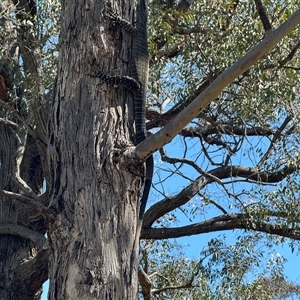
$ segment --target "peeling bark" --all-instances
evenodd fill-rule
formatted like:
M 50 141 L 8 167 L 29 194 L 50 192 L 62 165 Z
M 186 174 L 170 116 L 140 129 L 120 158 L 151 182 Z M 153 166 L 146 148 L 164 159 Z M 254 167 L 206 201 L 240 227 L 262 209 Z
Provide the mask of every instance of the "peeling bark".
M 51 134 L 48 151 L 52 182 L 50 183 L 51 207 L 56 214 L 55 221 L 49 225 L 49 233 L 52 252 L 50 259 L 50 299 L 137 299 L 137 270 L 130 279 L 129 266 L 137 219 L 141 169 L 142 164 L 131 164 L 131 168 L 134 172 L 128 170 L 128 162 L 123 159 L 122 154 L 132 143 L 129 138 L 132 134 L 133 126 L 129 124 L 129 115 L 132 115 L 132 106 L 127 104 L 132 96 L 123 89 L 106 85 L 98 79 L 86 76 L 92 68 L 102 68 L 108 71 L 115 68 L 126 71 L 128 65 L 130 50 L 130 38 L 103 19 L 101 2 L 86 3 L 82 1 L 64 1 L 57 80 L 50 121 Z M 102 37 L 100 30 L 92 29 L 99 26 L 99 22 L 105 29 Z M 121 7 L 129 7 L 129 3 L 125 0 Z
M 35 236 L 41 235 L 32 230 L 30 234 L 25 234 L 31 231 L 28 227 L 41 230 L 39 232 L 45 232 L 45 224 L 42 217 L 42 229 L 40 226 L 41 217 L 34 218 L 34 212 L 17 200 L 4 198 L 0 196 L 0 224 L 2 224 L 0 231 L 0 267 L 1 271 L 0 286 L 0 299 L 15 300 L 34 300 L 40 298 L 43 282 L 48 278 L 48 251 L 46 246 L 41 244 L 41 240 L 35 240 Z M 0 125 L 0 137 L 1 141 L 0 154 L 0 168 L 1 174 L 6 174 L 6 176 L 0 176 L 0 190 L 4 189 L 6 190 L 18 192 L 18 188 L 12 180 L 12 169 L 11 158 L 17 146 L 18 142 L 13 131 L 7 126 Z M 31 223 L 29 216 L 32 216 Z M 28 164 L 23 166 L 27 168 Z M 34 226 L 39 223 L 38 227 Z

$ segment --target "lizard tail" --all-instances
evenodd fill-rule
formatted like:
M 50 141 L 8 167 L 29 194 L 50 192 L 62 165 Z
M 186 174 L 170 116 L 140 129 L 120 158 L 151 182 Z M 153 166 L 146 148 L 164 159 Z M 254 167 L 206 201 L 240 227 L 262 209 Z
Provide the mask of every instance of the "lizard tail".
M 146 174 L 145 179 L 144 188 L 140 204 L 139 218 L 140 220 L 144 218 L 143 217 L 145 210 L 149 194 L 151 187 L 152 180 L 154 167 L 154 162 L 152 154 L 151 156 L 147 158 L 146 163 Z
M 130 261 L 130 285 L 131 283 L 133 270 L 134 268 L 134 264 L 138 258 L 139 252 L 139 247 L 140 235 L 142 227 L 143 221 L 143 217 L 150 190 L 151 186 L 154 167 L 154 162 L 152 154 L 146 161 L 146 176 L 143 193 L 141 200 L 139 215 L 139 218 L 137 222 L 137 226 L 135 236 L 133 247 L 133 252 L 132 250 Z

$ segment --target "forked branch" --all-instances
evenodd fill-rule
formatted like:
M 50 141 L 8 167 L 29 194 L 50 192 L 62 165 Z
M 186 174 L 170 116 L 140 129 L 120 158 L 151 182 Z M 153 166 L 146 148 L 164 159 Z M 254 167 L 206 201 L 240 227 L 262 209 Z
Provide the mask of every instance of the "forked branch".
M 290 18 L 279 27 L 268 35 L 243 57 L 228 68 L 222 73 L 199 95 L 182 111 L 162 129 L 156 133 L 150 136 L 144 141 L 134 148 L 128 150 L 128 156 L 134 156 L 138 159 L 144 159 L 168 143 L 190 122 L 197 116 L 200 114 L 203 109 L 221 93 L 223 89 L 261 59 L 298 25 L 300 24 L 300 9 L 298 9 Z

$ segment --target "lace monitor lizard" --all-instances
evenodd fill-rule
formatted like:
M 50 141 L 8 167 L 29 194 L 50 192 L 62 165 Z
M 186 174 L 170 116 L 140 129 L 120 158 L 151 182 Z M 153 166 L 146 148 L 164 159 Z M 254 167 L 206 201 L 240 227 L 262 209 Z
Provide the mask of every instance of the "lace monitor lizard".
M 134 99 L 134 116 L 136 136 L 136 143 L 138 144 L 145 140 L 147 135 L 145 122 L 146 106 L 146 92 L 148 80 L 149 63 L 149 59 L 147 35 L 147 22 L 148 12 L 146 0 L 139 0 L 136 11 L 136 26 L 121 18 L 115 13 L 109 9 L 106 9 L 105 14 L 106 17 L 133 36 L 132 55 L 129 70 L 129 76 L 111 76 L 100 70 L 94 70 L 94 74 L 90 76 L 95 76 L 101 78 L 103 81 L 113 85 L 122 85 L 127 89 L 133 93 Z M 140 202 L 140 206 L 135 238 L 131 257 L 130 276 L 130 280 L 131 280 L 134 263 L 138 258 L 139 246 L 139 239 L 142 226 L 144 212 L 148 198 L 151 186 L 153 174 L 153 155 L 146 159 L 146 170 L 143 193 Z

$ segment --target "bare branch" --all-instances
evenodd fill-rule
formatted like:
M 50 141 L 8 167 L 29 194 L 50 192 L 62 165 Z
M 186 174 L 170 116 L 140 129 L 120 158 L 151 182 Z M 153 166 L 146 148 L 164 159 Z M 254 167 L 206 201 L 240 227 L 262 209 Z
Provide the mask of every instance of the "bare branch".
M 152 284 L 151 281 L 148 276 L 145 272 L 145 271 L 139 268 L 138 273 L 138 277 L 140 285 L 141 283 L 142 288 L 142 292 L 144 299 L 145 300 L 151 300 L 151 288 Z
M 185 158 L 172 158 L 168 156 L 167 155 L 164 150 L 165 149 L 161 148 L 160 151 L 162 161 L 167 162 L 172 164 L 181 163 L 189 165 L 195 169 L 198 173 L 203 175 L 205 173 L 195 162 Z
M 152 120 L 151 121 L 147 122 L 147 129 L 150 129 L 158 126 L 162 126 L 165 125 L 172 119 L 180 112 L 191 103 L 194 98 L 205 90 L 217 77 L 220 73 L 221 72 L 215 72 L 214 74 L 210 74 L 207 78 L 203 78 L 201 82 L 192 95 L 191 95 L 184 101 L 179 103 L 173 107 L 168 111 L 160 115 L 155 112 L 150 112 L 149 110 L 149 117 L 148 119 Z M 152 118 L 153 115 L 155 118 L 153 121 Z
M 216 206 L 216 208 L 220 210 L 223 214 L 227 214 L 228 212 L 220 205 L 216 202 L 211 199 L 208 199 L 209 203 L 214 204 L 212 205 Z M 203 197 L 205 196 L 201 195 L 199 195 Z
M 51 211 L 42 204 L 41 199 L 44 197 L 41 194 L 41 198 L 36 194 L 20 176 L 20 167 L 23 157 L 25 147 L 22 143 L 18 136 L 16 135 L 19 141 L 19 145 L 12 157 L 13 174 L 13 178 L 18 185 L 25 194 L 25 195 L 3 190 L 0 190 L 0 195 L 4 197 L 17 200 L 25 203 L 37 211 L 42 215 L 48 219 L 53 219 L 54 217 L 53 212 Z
M 13 163 L 13 169 L 14 173 L 13 174 L 15 180 L 19 187 L 23 190 L 25 194 L 31 198 L 37 200 L 35 201 L 39 201 L 38 195 L 33 191 L 21 177 L 20 174 L 20 166 L 22 161 L 25 148 L 25 147 L 21 142 L 19 139 L 19 145 L 17 149 L 13 155 L 12 159 Z
M 282 137 L 282 132 L 286 127 L 291 120 L 292 120 L 292 116 L 287 116 L 280 127 L 279 128 L 274 135 L 271 142 L 269 147 L 260 161 L 257 165 L 258 168 L 262 166 L 262 165 L 268 158 L 271 154 L 272 149 L 274 148 L 275 144 L 276 143 L 278 139 Z
M 37 232 L 26 227 L 15 224 L 11 224 L 7 223 L 8 224 L 0 224 L 0 234 L 7 234 L 19 236 L 23 238 L 28 239 L 34 242 L 34 243 L 37 247 L 39 251 L 40 250 L 47 247 L 47 239 L 41 234 Z
M 189 165 L 195 169 L 199 174 L 212 178 L 212 179 L 220 184 L 228 195 L 231 195 L 233 198 L 234 196 L 234 195 L 228 191 L 223 182 L 217 177 L 210 173 L 206 172 L 202 169 L 193 161 L 189 160 L 185 158 L 172 158 L 167 156 L 163 148 L 161 150 L 160 148 L 161 157 L 162 161 L 168 162 L 172 164 L 180 163 Z M 225 213 L 227 212 L 220 206 L 217 206 L 217 203 L 210 201 L 215 205 Z
M 258 13 L 264 28 L 264 29 L 266 32 L 272 30 L 272 27 L 270 22 L 267 16 L 266 11 L 261 1 L 259 0 L 254 0 L 256 7 Z
M 186 187 L 179 193 L 177 195 L 168 197 L 156 203 L 147 210 L 144 216 L 143 228 L 150 228 L 155 221 L 167 213 L 186 203 L 206 185 L 213 182 L 218 182 L 222 179 L 233 177 L 239 177 L 244 178 L 248 181 L 255 183 L 272 183 L 279 182 L 289 175 L 300 169 L 299 163 L 288 164 L 281 169 L 274 172 L 260 171 L 260 169 L 243 166 L 230 166 L 220 167 L 208 172 L 205 172 L 205 175 L 199 177 Z
M 209 135 L 216 134 L 220 133 L 219 126 L 221 128 L 224 134 L 232 135 L 247 136 L 267 136 L 275 134 L 275 132 L 269 127 L 264 127 L 256 126 L 248 128 L 246 127 L 244 128 L 224 123 L 226 124 L 218 124 L 218 127 L 214 125 L 211 125 L 195 127 L 186 126 L 181 132 L 181 135 L 185 137 L 201 137 L 204 135 Z
M 178 194 L 175 196 L 166 197 L 166 198 L 156 203 L 147 210 L 144 216 L 143 227 L 146 228 L 150 228 L 155 221 L 156 220 L 164 215 L 169 212 L 182 205 L 186 203 L 200 190 L 209 183 L 213 181 L 213 179 L 205 176 L 200 176 Z
M 280 225 L 276 225 L 252 220 L 248 220 L 247 215 L 243 214 L 230 214 L 226 215 L 223 215 L 201 222 L 186 226 L 174 228 L 160 228 L 142 229 L 141 239 L 158 239 L 175 238 L 205 233 L 225 230 L 242 229 L 250 229 L 255 231 L 278 235 L 296 240 L 300 240 L 300 230 L 289 229 Z
M 48 219 L 54 219 L 54 217 L 53 212 L 46 207 L 39 201 L 38 201 L 35 199 L 16 193 L 4 190 L 0 190 L 0 196 L 11 199 L 17 200 L 28 205 L 34 209 L 42 215 Z M 41 196 L 42 198 L 44 194 L 37 198 L 40 199 Z
M 5 125 L 11 127 L 13 129 L 17 129 L 18 127 L 19 126 L 15 123 L 6 119 L 0 118 L 0 123 L 1 125 Z
M 300 40 L 291 50 L 290 52 L 285 59 L 282 60 L 279 64 L 279 68 L 283 67 L 286 63 L 287 65 L 287 62 L 291 61 L 297 51 L 300 47 Z

